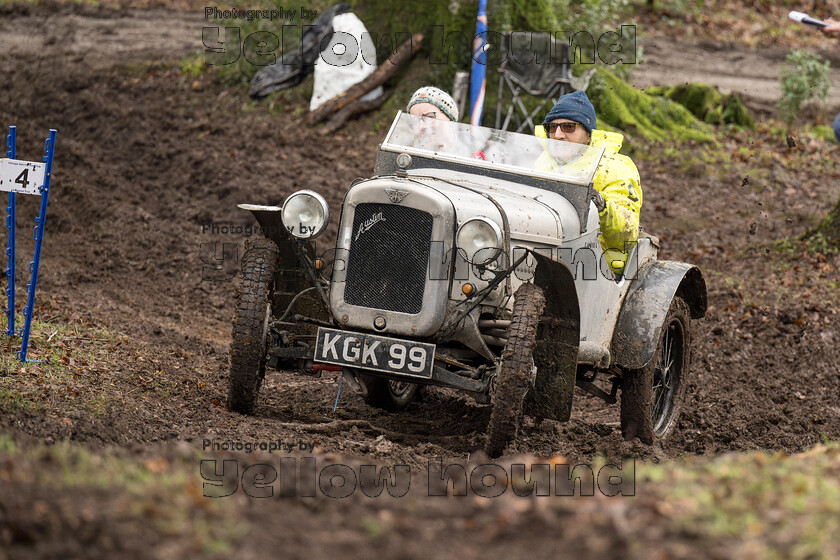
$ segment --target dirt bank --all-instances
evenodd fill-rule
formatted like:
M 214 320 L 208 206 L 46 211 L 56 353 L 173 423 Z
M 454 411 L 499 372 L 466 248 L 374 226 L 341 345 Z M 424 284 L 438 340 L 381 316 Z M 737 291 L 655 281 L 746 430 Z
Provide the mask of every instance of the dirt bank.
M 346 391 L 335 414 L 331 411 L 337 388 L 334 378 L 316 380 L 270 372 L 256 417 L 244 418 L 207 403 L 224 401 L 234 264 L 230 258 L 214 271 L 213 262 L 223 256 L 226 242 L 240 257 L 244 235 L 224 234 L 224 226 L 252 224 L 250 216 L 235 208 L 238 202 L 277 203 L 293 190 L 309 186 L 325 194 L 335 211 L 351 179 L 368 175 L 387 119 L 371 116 L 326 139 L 305 127 L 289 106 L 274 112 L 212 82 L 209 76 L 185 78 L 174 67 L 89 67 L 77 61 L 75 48 L 55 51 L 49 67 L 41 51 L 23 49 L 2 63 L 2 122 L 18 124 L 19 157 L 34 159 L 48 127 L 60 130 L 39 295 L 67 316 L 80 317 L 128 334 L 134 355 L 159 360 L 165 391 L 143 405 L 148 418 L 126 418 L 124 404 L 115 403 L 102 420 L 80 418 L 79 439 L 148 441 L 173 438 L 196 438 L 209 431 L 232 439 L 240 436 L 272 438 L 307 433 L 309 423 L 358 418 L 368 423 L 322 435 L 323 450 L 375 454 L 375 438 L 386 432 L 403 434 L 390 456 L 420 461 L 430 453 L 462 457 L 481 444 L 489 410 L 448 391 L 432 390 L 405 414 L 389 415 L 370 409 Z M 812 167 L 785 165 L 785 158 L 814 159 L 804 148 L 793 155 L 769 136 L 753 154 L 739 152 L 729 170 L 683 159 L 671 164 L 668 157 L 638 161 L 645 188 L 644 225 L 664 238 L 663 256 L 695 262 L 706 271 L 710 293 L 709 318 L 696 323 L 695 382 L 677 435 L 662 451 L 634 450 L 646 456 L 671 456 L 749 448 L 798 449 L 840 432 L 836 403 L 838 383 L 834 361 L 838 316 L 831 298 L 832 263 L 809 262 L 767 248 L 774 240 L 804 232 L 835 200 L 836 188 Z M 631 450 L 618 436 L 616 410 L 581 394 L 572 423 L 527 426 L 519 450 L 586 458 L 604 448 L 619 454 Z M 100 30 L 103 21 L 156 21 L 153 15 L 102 11 L 90 16 L 81 8 L 55 17 L 71 26 Z M 53 26 L 30 26 L 32 16 L 12 14 L 2 24 L 20 34 L 28 28 L 32 45 Z M 51 435 L 55 427 L 34 418 L 22 422 L 38 435 Z M 22 202 L 21 221 L 35 213 L 34 200 Z M 124 373 L 148 367 L 126 356 Z M 133 53 L 141 57 L 153 41 Z M 30 236 L 20 233 L 25 252 Z M 802 278 L 812 269 L 822 276 Z

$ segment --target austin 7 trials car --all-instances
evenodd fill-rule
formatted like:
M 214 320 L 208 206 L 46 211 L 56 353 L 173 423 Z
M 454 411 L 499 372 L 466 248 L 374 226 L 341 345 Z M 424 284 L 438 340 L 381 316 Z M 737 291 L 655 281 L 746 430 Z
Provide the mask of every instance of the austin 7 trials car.
M 253 414 L 266 367 L 319 375 L 323 369 L 337 371 L 370 405 L 392 411 L 404 409 L 422 385 L 446 386 L 470 393 L 478 403 L 492 405 L 486 447 L 489 456 L 499 456 L 516 436 L 524 414 L 565 422 L 570 417 L 575 386 L 614 404 L 620 400 L 620 425 L 625 438 L 650 443 L 668 436 L 675 428 L 690 374 L 691 320 L 706 315 L 706 286 L 699 268 L 681 262 L 657 260 L 658 239 L 643 232 L 630 247 L 624 274 L 614 274 L 602 255 L 592 179 L 603 153 L 601 148 L 399 113 L 379 149 L 372 178 L 355 181 L 344 196 L 335 244 L 321 253 L 312 240 L 327 229 L 331 214 L 324 198 L 312 190 L 294 191 L 281 206 L 239 205 L 253 213 L 266 236 L 249 238 L 242 261 L 231 344 L 228 408 L 244 414 Z M 553 172 L 539 170 L 538 158 L 553 158 Z

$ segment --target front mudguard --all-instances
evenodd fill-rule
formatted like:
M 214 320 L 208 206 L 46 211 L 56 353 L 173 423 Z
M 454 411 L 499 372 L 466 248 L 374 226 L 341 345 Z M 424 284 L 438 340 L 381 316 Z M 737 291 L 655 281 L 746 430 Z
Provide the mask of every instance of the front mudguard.
M 275 273 L 275 288 L 272 303 L 273 314 L 278 318 L 287 310 L 321 322 L 334 323 L 323 289 L 315 284 L 317 273 L 314 269 L 312 263 L 316 256 L 313 245 L 307 241 L 301 242 L 289 234 L 281 220 L 281 207 L 271 206 L 240 204 L 239 208 L 251 212 L 259 224 L 265 237 L 273 241 L 277 246 L 279 263 Z M 296 334 L 314 334 L 316 328 L 313 323 L 302 322 L 289 330 Z M 305 290 L 314 287 L 317 293 L 311 293 L 297 300 L 293 310 L 289 308 L 294 299 Z M 293 320 L 290 315 L 286 320 Z
M 675 261 L 656 261 L 643 268 L 632 282 L 618 318 L 612 341 L 612 352 L 615 365 L 623 369 L 642 369 L 647 365 L 654 355 L 664 321 L 674 296 L 681 296 L 688 305 L 693 319 L 699 319 L 705 315 L 707 307 L 706 285 L 701 271 L 693 265 Z
M 245 204 L 238 204 L 239 209 L 250 211 L 258 223 L 265 237 L 273 241 L 277 245 L 279 253 L 280 270 L 278 275 L 281 282 L 287 279 L 290 285 L 286 291 L 297 292 L 305 286 L 305 282 L 301 282 L 298 276 L 304 277 L 297 262 L 297 251 L 294 240 L 283 225 L 281 217 L 281 207 Z

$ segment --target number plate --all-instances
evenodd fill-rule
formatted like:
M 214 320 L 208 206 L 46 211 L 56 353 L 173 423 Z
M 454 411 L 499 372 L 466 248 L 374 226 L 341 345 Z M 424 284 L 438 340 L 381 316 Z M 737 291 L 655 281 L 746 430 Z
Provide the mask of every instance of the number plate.
M 317 337 L 314 361 L 328 363 L 425 379 L 431 379 L 436 345 L 385 337 L 362 333 L 357 333 L 319 327 Z
M 0 191 L 13 192 L 23 194 L 31 194 L 38 195 L 40 186 L 44 185 L 46 165 L 45 163 L 30 162 L 5 158 L 0 160 Z

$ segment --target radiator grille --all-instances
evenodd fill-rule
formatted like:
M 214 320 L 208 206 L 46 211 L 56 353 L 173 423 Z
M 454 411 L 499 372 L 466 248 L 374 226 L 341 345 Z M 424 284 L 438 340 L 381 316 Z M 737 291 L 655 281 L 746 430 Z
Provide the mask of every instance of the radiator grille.
M 423 295 L 428 267 L 433 220 L 430 214 L 418 209 L 389 204 L 363 203 L 356 206 L 347 269 L 344 299 L 347 304 L 363 307 L 413 314 L 420 313 L 423 303 Z

